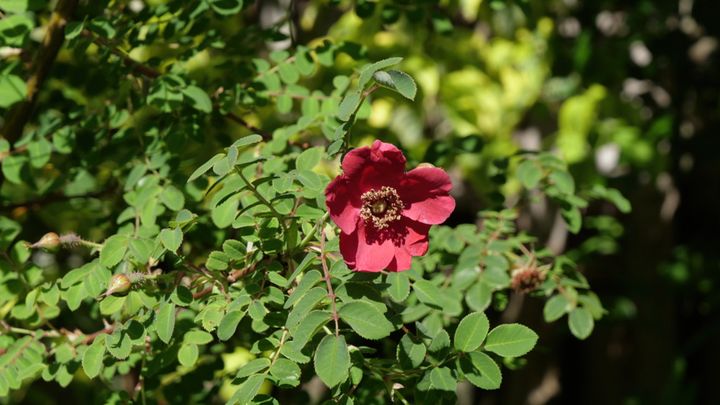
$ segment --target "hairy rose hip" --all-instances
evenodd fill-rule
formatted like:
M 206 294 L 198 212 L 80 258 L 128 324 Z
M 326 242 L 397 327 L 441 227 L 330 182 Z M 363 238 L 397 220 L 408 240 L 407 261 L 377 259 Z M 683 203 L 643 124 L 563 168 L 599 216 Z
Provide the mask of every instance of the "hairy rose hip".
M 455 201 L 449 194 L 452 184 L 446 172 L 439 168 L 429 166 L 421 167 L 405 172 L 406 159 L 401 151 L 393 145 L 376 140 L 370 147 L 355 148 L 346 155 L 342 163 L 343 173 L 332 181 L 325 191 L 327 204 L 331 217 L 341 230 L 340 249 L 345 261 L 350 268 L 360 271 L 377 272 L 385 269 L 389 271 L 401 271 L 410 269 L 412 256 L 423 256 L 428 250 L 428 233 L 431 225 L 443 223 L 455 209 Z

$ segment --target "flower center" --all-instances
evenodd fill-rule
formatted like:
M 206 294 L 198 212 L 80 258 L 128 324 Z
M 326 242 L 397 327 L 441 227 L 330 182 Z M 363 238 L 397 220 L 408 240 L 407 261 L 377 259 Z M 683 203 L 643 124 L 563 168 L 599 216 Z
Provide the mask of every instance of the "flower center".
M 371 224 L 377 229 L 380 230 L 387 228 L 391 223 L 400 219 L 402 210 L 405 208 L 395 188 L 384 186 L 378 190 L 370 190 L 361 195 L 362 207 L 360 211 L 360 215 L 366 223 Z

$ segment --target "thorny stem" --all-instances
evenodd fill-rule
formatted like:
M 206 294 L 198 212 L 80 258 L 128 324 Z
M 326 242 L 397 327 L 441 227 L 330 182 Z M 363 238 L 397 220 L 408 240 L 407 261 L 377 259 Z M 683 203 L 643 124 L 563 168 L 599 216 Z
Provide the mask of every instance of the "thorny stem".
M 335 337 L 339 336 L 339 317 L 337 312 L 335 299 L 336 297 L 332 286 L 330 274 L 328 267 L 326 258 L 325 241 L 325 233 L 324 228 L 321 230 L 320 247 L 320 255 L 321 263 L 323 268 L 324 276 L 328 292 L 328 296 L 331 302 L 332 317 L 334 321 L 335 329 Z

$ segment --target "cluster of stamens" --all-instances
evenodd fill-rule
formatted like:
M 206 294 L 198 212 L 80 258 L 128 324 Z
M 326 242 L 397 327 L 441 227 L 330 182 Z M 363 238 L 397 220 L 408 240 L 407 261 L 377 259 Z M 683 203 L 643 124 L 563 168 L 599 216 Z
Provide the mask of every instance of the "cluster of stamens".
M 388 228 L 390 224 L 400 219 L 404 206 L 395 188 L 384 186 L 378 190 L 370 190 L 361 195 L 362 207 L 360 211 L 361 218 L 367 223 L 371 224 L 378 230 L 382 230 Z

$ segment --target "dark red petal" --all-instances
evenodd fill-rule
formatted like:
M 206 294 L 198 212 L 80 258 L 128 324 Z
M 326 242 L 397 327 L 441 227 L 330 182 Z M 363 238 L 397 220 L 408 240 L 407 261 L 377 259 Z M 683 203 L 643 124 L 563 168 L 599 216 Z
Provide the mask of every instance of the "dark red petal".
M 428 251 L 428 233 L 431 225 L 419 223 L 403 217 L 401 225 L 407 233 L 404 240 L 403 246 L 397 249 L 394 259 L 387 268 L 388 271 L 404 271 L 411 269 L 411 260 L 413 256 L 422 256 Z
M 408 172 L 401 180 L 399 194 L 405 205 L 403 216 L 427 224 L 441 224 L 450 216 L 455 207 L 455 200 L 448 194 L 452 187 L 451 180 L 444 170 L 434 167 L 419 167 Z
M 349 152 L 343 160 L 342 167 L 345 175 L 350 179 L 353 184 L 358 185 L 361 193 L 373 188 L 384 185 L 395 185 L 403 174 L 406 161 L 405 157 L 399 149 L 393 145 L 376 140 L 372 146 L 357 148 Z
M 342 255 L 345 262 L 350 269 L 355 269 L 356 261 L 356 257 L 358 245 L 358 236 L 357 232 L 354 232 L 350 234 L 341 233 L 339 243 L 340 251 Z
M 393 258 L 398 247 L 396 247 L 391 239 L 384 239 L 372 237 L 369 235 L 372 231 L 368 229 L 363 221 L 359 221 L 356 232 L 357 236 L 357 242 L 354 251 L 353 263 L 356 270 L 368 272 L 378 272 L 383 270 L 388 267 Z M 352 249 L 346 248 L 347 253 L 351 253 Z M 342 257 L 346 258 L 344 252 Z
M 344 233 L 349 234 L 355 231 L 359 215 L 361 205 L 360 194 L 357 186 L 354 186 L 345 175 L 340 175 L 329 183 L 325 191 L 326 199 L 326 203 L 331 217 Z
M 422 256 L 427 252 L 429 243 L 428 242 L 428 234 L 430 229 L 430 225 L 413 221 L 403 218 L 402 222 L 406 227 L 408 233 L 405 239 L 404 248 L 413 256 Z

